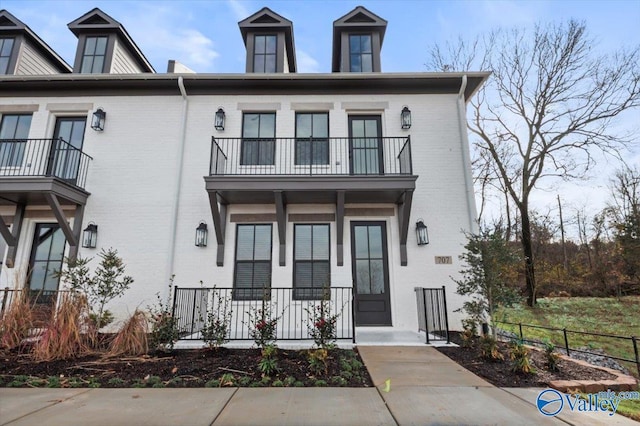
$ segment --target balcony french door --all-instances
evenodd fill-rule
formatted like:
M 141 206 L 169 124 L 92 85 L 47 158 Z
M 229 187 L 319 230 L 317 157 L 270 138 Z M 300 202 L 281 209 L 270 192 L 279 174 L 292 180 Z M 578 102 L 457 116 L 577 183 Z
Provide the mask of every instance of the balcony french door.
M 78 176 L 78 172 L 82 153 L 82 148 L 86 123 L 86 117 L 57 117 L 49 160 L 48 174 L 54 176 L 61 178 L 75 185 Z M 61 140 L 67 143 L 59 142 Z
M 383 161 L 383 153 L 381 129 L 381 116 L 349 116 L 349 140 L 350 174 L 357 175 L 373 175 L 384 174 Z

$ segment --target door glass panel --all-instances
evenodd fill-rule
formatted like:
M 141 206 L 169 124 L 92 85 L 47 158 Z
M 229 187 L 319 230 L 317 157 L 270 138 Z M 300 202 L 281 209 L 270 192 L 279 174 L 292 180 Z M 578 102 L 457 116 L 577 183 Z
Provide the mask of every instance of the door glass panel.
M 381 228 L 377 226 L 368 226 L 369 246 L 369 258 L 383 258 L 382 245 L 382 237 Z
M 373 260 L 373 258 L 370 262 L 370 272 L 369 272 L 371 284 L 371 294 L 384 294 L 384 275 L 383 260 Z
M 355 235 L 355 254 L 357 259 L 368 257 L 368 245 L 367 226 L 357 226 L 354 231 Z
M 351 117 L 350 121 L 351 131 L 350 149 L 352 174 L 379 174 L 381 170 L 380 166 L 382 161 L 381 136 L 379 131 L 380 125 L 380 117 L 364 118 Z
M 74 182 L 77 177 L 80 163 L 80 155 L 83 143 L 84 131 L 86 124 L 86 117 L 62 117 L 57 119 L 54 135 L 54 139 L 58 140 L 61 139 L 65 142 L 56 142 L 55 148 L 52 153 L 51 173 L 55 176 Z
M 61 270 L 62 266 L 65 246 L 66 241 L 63 233 L 59 226 L 54 224 L 37 224 L 33 242 L 32 253 L 30 261 L 30 271 L 29 288 L 36 293 L 43 290 L 50 291 L 56 291 L 58 287 L 59 279 L 56 272 Z M 37 299 L 41 302 L 54 301 L 53 297 L 44 299 Z
M 356 272 L 357 294 L 370 294 L 371 292 L 370 280 L 369 271 L 369 259 L 364 259 L 362 260 L 356 260 Z

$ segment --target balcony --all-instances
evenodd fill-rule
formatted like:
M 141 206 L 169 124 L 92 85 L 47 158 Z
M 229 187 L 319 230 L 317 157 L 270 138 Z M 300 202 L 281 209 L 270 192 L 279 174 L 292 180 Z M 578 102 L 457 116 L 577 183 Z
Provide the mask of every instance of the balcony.
M 26 205 L 49 205 L 71 248 L 70 257 L 76 256 L 80 230 L 84 209 L 89 193 L 84 189 L 89 163 L 93 159 L 81 150 L 60 139 L 1 139 L 0 144 L 0 206 L 15 206 L 12 231 L 4 221 L 0 219 L 0 232 L 8 245 L 7 266 L 12 267 L 15 256 Z M 74 230 L 69 226 L 64 207 L 75 209 Z
M 206 189 L 209 195 L 218 244 L 218 265 L 222 265 L 226 204 L 275 204 L 281 244 L 280 264 L 284 266 L 284 247 L 287 204 L 331 203 L 336 205 L 336 220 L 338 224 L 338 263 L 342 263 L 342 226 L 345 204 L 364 203 L 392 203 L 398 205 L 401 240 L 406 239 L 411 202 L 417 176 L 413 174 L 410 137 L 382 137 L 352 138 L 345 137 L 316 139 L 302 138 L 212 138 L 209 175 L 204 177 Z M 402 264 L 406 263 L 405 250 L 401 247 Z

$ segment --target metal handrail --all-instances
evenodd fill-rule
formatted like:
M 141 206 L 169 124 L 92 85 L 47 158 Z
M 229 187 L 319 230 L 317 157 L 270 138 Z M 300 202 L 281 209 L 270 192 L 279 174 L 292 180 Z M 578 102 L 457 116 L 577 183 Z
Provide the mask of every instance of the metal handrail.
M 0 139 L 0 176 L 23 177 L 40 176 L 60 178 L 67 183 L 81 188 L 85 186 L 89 163 L 93 158 L 61 138 L 54 139 Z

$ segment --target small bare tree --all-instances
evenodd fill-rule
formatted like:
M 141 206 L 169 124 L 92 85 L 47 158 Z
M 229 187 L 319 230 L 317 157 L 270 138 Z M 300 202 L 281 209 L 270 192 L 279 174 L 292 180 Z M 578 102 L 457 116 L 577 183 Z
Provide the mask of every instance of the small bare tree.
M 594 50 L 595 42 L 587 33 L 585 24 L 573 20 L 560 25 L 537 25 L 532 33 L 522 29 L 507 31 L 499 30 L 470 42 L 460 39 L 456 43 L 433 47 L 429 67 L 444 71 L 481 69 L 493 71 L 492 77 L 471 102 L 469 129 L 474 137 L 475 155 L 491 163 L 487 170 L 495 171 L 495 177 L 518 211 L 526 281 L 527 303 L 532 307 L 536 302 L 536 284 L 529 204 L 532 192 L 547 180 L 557 178 L 568 180 L 585 177 L 594 163 L 594 153 L 601 152 L 618 156 L 629 142 L 630 135 L 616 134 L 612 123 L 622 112 L 640 106 L 640 46 L 606 55 L 599 54 Z

